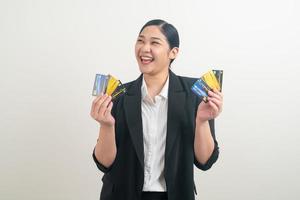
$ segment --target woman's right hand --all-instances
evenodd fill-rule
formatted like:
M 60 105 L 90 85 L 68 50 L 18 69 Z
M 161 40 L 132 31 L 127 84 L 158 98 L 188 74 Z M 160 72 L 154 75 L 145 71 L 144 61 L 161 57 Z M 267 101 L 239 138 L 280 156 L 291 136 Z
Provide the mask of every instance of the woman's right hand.
M 109 127 L 114 126 L 115 122 L 115 120 L 113 116 L 111 115 L 111 111 L 113 106 L 113 102 L 111 100 L 111 96 L 109 96 L 106 94 L 101 94 L 101 95 L 94 99 L 93 103 L 92 104 L 91 112 L 90 114 L 92 118 L 99 122 L 101 126 L 107 126 Z

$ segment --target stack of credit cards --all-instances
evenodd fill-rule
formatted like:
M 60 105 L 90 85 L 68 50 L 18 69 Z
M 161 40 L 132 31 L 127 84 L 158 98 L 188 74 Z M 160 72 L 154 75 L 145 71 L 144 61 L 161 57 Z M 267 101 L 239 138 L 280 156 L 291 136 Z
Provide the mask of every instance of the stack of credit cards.
M 115 99 L 119 97 L 120 95 L 125 93 L 126 92 L 126 88 L 123 85 L 120 80 L 118 80 L 114 77 L 110 75 L 108 75 L 96 74 L 93 90 L 92 95 L 94 96 L 98 96 L 102 93 L 103 94 L 107 94 L 113 97 L 111 98 L 114 99 Z
M 209 91 L 213 91 L 211 90 L 215 89 L 221 92 L 222 90 L 223 72 L 223 70 L 211 70 L 203 75 L 203 76 L 194 83 L 191 89 L 194 93 L 200 97 L 203 97 L 204 102 L 207 102 L 208 92 Z

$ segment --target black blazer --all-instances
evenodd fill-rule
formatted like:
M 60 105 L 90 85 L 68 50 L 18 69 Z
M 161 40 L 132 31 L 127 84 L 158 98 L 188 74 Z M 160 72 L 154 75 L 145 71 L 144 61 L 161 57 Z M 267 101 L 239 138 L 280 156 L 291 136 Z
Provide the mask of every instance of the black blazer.
M 197 166 L 199 169 L 206 170 L 210 168 L 218 158 L 219 152 L 218 144 L 215 137 L 214 120 L 209 121 L 211 132 L 215 143 L 215 147 L 211 156 L 205 164 L 200 163 L 195 159 L 194 148 L 195 118 L 198 104 L 202 101 L 191 90 L 191 86 L 198 79 L 185 77 L 177 76 L 170 69 L 169 74 L 168 109 L 166 145 L 165 150 L 165 165 L 164 172 L 169 200 L 194 200 L 194 190 L 196 192 L 194 181 L 194 176 L 193 165 Z M 97 166 L 104 174 L 102 179 L 103 184 L 100 196 L 100 200 L 140 200 L 144 181 L 144 158 L 143 139 L 141 109 L 141 96 L 142 74 L 137 80 L 124 84 L 127 89 L 127 93 L 115 101 L 113 106 L 112 113 L 115 119 L 115 125 L 117 152 L 114 163 L 108 168 L 104 167 L 101 163 L 98 162 L 93 151 L 93 158 Z

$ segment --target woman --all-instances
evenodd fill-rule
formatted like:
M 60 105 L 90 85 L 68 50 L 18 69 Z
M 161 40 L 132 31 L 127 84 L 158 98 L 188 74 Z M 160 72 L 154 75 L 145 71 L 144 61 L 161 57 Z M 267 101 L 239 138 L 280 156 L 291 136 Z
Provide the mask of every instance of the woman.
M 135 53 L 141 74 L 139 78 L 126 84 L 127 93 L 112 103 L 110 96 L 101 95 L 94 100 L 91 109 L 91 116 L 100 123 L 99 137 L 92 156 L 98 167 L 104 174 L 102 179 L 103 183 L 100 199 L 107 200 L 193 200 L 196 190 L 194 182 L 193 165 L 195 164 L 199 169 L 206 170 L 210 168 L 217 159 L 219 152 L 214 130 L 214 120 L 221 112 L 223 99 L 222 94 L 217 91 L 210 92 L 207 104 L 190 91 L 191 86 L 198 79 L 178 76 L 170 70 L 170 65 L 179 52 L 179 38 L 176 28 L 172 25 L 162 20 L 151 20 L 142 27 L 135 45 Z

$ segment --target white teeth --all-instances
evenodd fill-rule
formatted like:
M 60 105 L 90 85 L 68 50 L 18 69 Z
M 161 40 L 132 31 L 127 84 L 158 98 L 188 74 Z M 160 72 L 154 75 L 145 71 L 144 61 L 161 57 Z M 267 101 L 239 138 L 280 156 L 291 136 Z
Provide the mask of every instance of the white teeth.
M 147 61 L 149 61 L 153 59 L 154 58 L 148 57 L 146 57 L 142 56 L 141 59 Z

